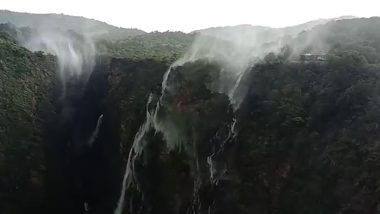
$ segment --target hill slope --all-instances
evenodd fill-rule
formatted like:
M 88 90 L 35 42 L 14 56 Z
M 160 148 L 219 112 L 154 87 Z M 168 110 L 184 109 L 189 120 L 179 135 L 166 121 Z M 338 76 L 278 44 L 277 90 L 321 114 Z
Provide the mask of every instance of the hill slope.
M 291 58 L 289 53 L 269 54 L 245 72 L 237 91 L 247 91 L 239 108 L 233 112 L 227 95 L 215 92 L 211 88 L 222 67 L 217 61 L 194 60 L 173 68 L 165 81 L 168 90 L 162 90 L 162 78 L 169 65 L 162 62 L 139 59 L 172 54 L 172 48 L 178 47 L 177 51 L 187 49 L 182 44 L 190 44 L 193 35 L 175 32 L 146 34 L 104 44 L 104 53 L 135 59 L 106 59 L 97 65 L 82 94 L 75 83 L 68 90 L 70 108 L 61 107 L 58 96 L 53 96 L 54 78 L 54 57 L 40 53 L 33 53 L 19 46 L 11 39 L 14 32 L 4 24 L 4 33 L 0 32 L 0 213 L 83 213 L 88 207 L 91 213 L 113 213 L 120 196 L 124 171 L 130 159 L 132 176 L 123 202 L 128 213 L 165 213 L 169 214 L 200 213 L 227 214 L 270 213 L 289 214 L 378 213 L 380 190 L 380 98 L 379 94 L 380 54 L 380 18 L 333 21 L 304 32 L 288 41 L 295 56 L 306 51 L 326 51 L 326 61 L 305 63 Z M 146 129 L 144 121 L 156 108 L 158 119 L 166 130 L 178 132 L 182 138 L 166 138 L 162 130 Z M 134 138 L 144 127 L 140 152 L 134 149 Z M 43 126 L 49 126 L 47 131 L 53 138 L 43 139 Z M 92 133 L 98 133 L 95 141 L 87 142 Z M 179 145 L 181 149 L 173 149 L 168 139 Z M 38 207 L 45 201 L 48 209 Z M 221 49 L 225 53 L 233 49 Z
M 144 31 L 137 29 L 131 29 L 119 28 L 97 20 L 82 17 L 65 15 L 61 14 L 40 14 L 22 13 L 4 10 L 0 10 L 0 23 L 11 23 L 19 27 L 29 27 L 35 29 L 42 29 L 42 30 L 58 28 L 60 30 L 73 30 L 79 33 L 85 34 L 85 33 L 97 35 L 103 38 L 114 39 L 127 38 L 125 37 L 140 35 L 146 33 Z
M 0 36 L 0 179 L 0 213 L 22 213 L 28 210 L 32 210 L 39 209 L 42 205 L 42 199 L 44 196 L 44 177 L 46 170 L 44 147 L 42 140 L 44 122 L 54 113 L 50 101 L 52 94 L 52 87 L 55 77 L 54 73 L 55 67 L 55 58 L 50 55 L 44 55 L 41 53 L 33 53 L 21 47 L 12 41 Z

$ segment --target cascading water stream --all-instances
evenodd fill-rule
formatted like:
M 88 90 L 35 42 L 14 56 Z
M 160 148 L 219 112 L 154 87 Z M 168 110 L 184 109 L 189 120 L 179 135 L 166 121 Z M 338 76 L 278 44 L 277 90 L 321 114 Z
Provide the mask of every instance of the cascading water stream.
M 102 86 L 95 90 L 89 89 L 88 84 L 94 84 L 90 77 L 99 78 L 92 76 L 94 70 L 98 69 L 96 59 L 96 51 L 95 44 L 90 35 L 83 35 L 70 31 L 66 31 L 58 28 L 42 29 L 37 28 L 19 43 L 25 47 L 33 51 L 43 51 L 50 54 L 55 55 L 57 66 L 57 72 L 60 82 L 54 90 L 58 92 L 56 106 L 57 118 L 50 131 L 49 127 L 49 135 L 52 135 L 48 145 L 48 150 L 51 155 L 47 158 L 49 162 L 51 173 L 48 188 L 51 189 L 51 205 L 54 209 L 62 204 L 58 213 L 69 213 L 92 212 L 93 207 L 96 207 L 92 200 L 95 196 L 88 194 L 96 188 L 93 184 L 99 179 L 92 176 L 94 165 L 98 166 L 98 160 L 94 156 L 98 155 L 96 149 L 90 149 L 96 141 L 103 122 L 103 115 L 92 114 L 99 111 L 98 106 L 90 109 L 100 98 L 98 92 L 103 90 Z M 98 116 L 95 128 L 90 126 L 93 120 L 97 119 L 93 116 Z M 72 197 L 71 193 L 75 193 L 76 197 Z M 60 195 L 60 198 L 55 198 L 55 195 Z
M 152 93 L 149 97 L 148 101 L 146 105 L 146 117 L 145 121 L 136 134 L 131 148 L 129 152 L 127 163 L 122 183 L 122 188 L 118 202 L 114 214 L 122 214 L 124 202 L 126 191 L 133 181 L 134 172 L 133 167 L 134 169 L 134 163 L 137 157 L 142 151 L 145 146 L 141 144 L 145 135 L 149 130 L 152 126 L 157 132 L 162 130 L 159 124 L 158 119 L 158 113 L 160 109 L 160 104 L 162 101 L 165 91 L 168 88 L 167 83 L 169 75 L 171 71 L 174 66 L 170 66 L 163 76 L 161 95 L 157 103 L 153 115 L 149 111 L 149 106 L 152 101 Z
M 125 196 L 127 188 L 132 184 L 134 178 L 133 177 L 133 173 L 134 163 L 136 159 L 137 156 L 141 153 L 143 149 L 143 145 L 141 145 L 144 136 L 149 129 L 150 129 L 152 120 L 151 115 L 149 111 L 149 104 L 151 103 L 152 99 L 152 95 L 150 95 L 148 101 L 146 105 L 146 120 L 139 130 L 135 136 L 132 146 L 129 152 L 127 163 L 122 183 L 122 188 L 116 209 L 115 208 L 114 214 L 122 214 Z
M 168 78 L 173 66 L 170 66 L 163 76 L 161 95 L 157 103 L 153 115 L 149 111 L 149 106 L 152 101 L 152 93 L 149 97 L 146 106 L 146 117 L 145 121 L 136 134 L 131 148 L 129 152 L 127 163 L 122 183 L 122 188 L 118 202 L 114 214 L 122 214 L 124 202 L 126 191 L 133 181 L 133 173 L 134 173 L 133 169 L 136 158 L 142 151 L 144 147 L 143 148 L 142 142 L 143 138 L 148 131 L 153 126 L 157 132 L 160 130 L 158 122 L 158 114 L 160 107 L 160 101 L 162 101 L 164 93 L 167 88 L 167 84 Z
M 150 129 L 150 128 L 154 128 L 155 132 L 160 132 L 164 134 L 164 138 L 168 141 L 169 135 L 167 134 L 168 130 L 165 130 L 165 126 L 161 124 L 160 118 L 157 116 L 160 110 L 160 106 L 164 103 L 163 99 L 165 94 L 169 88 L 168 83 L 168 79 L 171 72 L 174 67 L 173 64 L 166 72 L 163 77 L 161 95 L 157 103 L 153 113 L 150 113 L 148 107 L 151 103 L 152 99 L 152 96 L 150 96 L 146 105 L 146 119 L 135 136 L 133 144 L 130 150 L 124 175 L 122 183 L 122 188 L 118 202 L 114 214 L 122 214 L 126 192 L 129 187 L 134 181 L 134 164 L 136 159 L 141 153 L 144 148 L 144 137 Z M 210 166 L 210 178 L 214 184 L 219 180 L 220 176 L 216 176 L 217 172 L 212 168 L 215 161 L 213 158 L 224 150 L 224 145 L 231 141 L 235 138 L 236 134 L 236 119 L 233 119 L 231 123 L 227 125 L 229 129 L 228 134 L 222 143 L 214 153 L 210 155 L 207 159 L 207 161 Z M 200 180 L 194 182 L 194 200 L 199 196 L 197 196 L 200 186 Z M 195 206 L 199 206 L 198 202 L 194 201 L 193 210 L 195 209 Z M 241 77 L 240 75 L 238 80 L 236 80 L 235 84 L 239 84 Z M 176 66 L 183 64 L 181 63 L 177 63 Z M 234 86 L 235 90 L 239 86 Z M 234 97 L 231 95 L 230 99 Z
M 160 110 L 160 106 L 164 104 L 164 96 L 166 92 L 170 89 L 168 85 L 168 80 L 171 72 L 176 66 L 180 66 L 189 61 L 183 59 L 179 60 L 171 66 L 169 68 L 163 76 L 162 87 L 161 95 L 152 114 L 149 111 L 148 107 L 153 99 L 151 95 L 146 106 L 146 119 L 135 136 L 133 144 L 130 150 L 124 175 L 122 183 L 122 188 L 118 202 L 114 214 L 122 214 L 126 192 L 129 186 L 133 183 L 134 175 L 134 164 L 136 159 L 141 153 L 144 148 L 144 137 L 150 129 L 150 128 L 154 128 L 154 131 L 163 133 L 164 138 L 167 142 L 170 141 L 170 130 L 166 130 L 166 126 L 162 124 L 158 115 Z M 213 182 L 217 182 L 218 179 L 214 170 L 215 169 L 211 169 L 214 161 L 213 159 L 214 155 L 221 152 L 224 148 L 224 144 L 232 140 L 236 135 L 236 119 L 233 119 L 232 123 L 228 125 L 230 130 L 228 135 L 220 146 L 218 150 L 217 150 L 207 158 L 207 161 L 210 165 L 210 178 Z M 231 104 L 233 102 L 234 94 L 243 75 L 244 74 L 240 74 L 235 82 L 233 86 L 233 92 L 229 91 L 231 96 L 229 96 Z M 197 195 L 199 190 L 201 181 L 194 181 L 194 200 L 198 197 Z M 199 207 L 195 209 L 195 206 L 199 206 L 199 201 L 197 202 L 194 201 L 193 210 L 201 209 Z
M 97 121 L 97 125 L 96 125 L 95 129 L 91 135 L 89 140 L 88 142 L 89 146 L 92 146 L 95 141 L 97 138 L 100 128 L 102 124 L 103 118 L 103 114 L 101 114 L 98 119 Z
M 215 145 L 216 143 L 214 142 L 214 152 L 207 157 L 207 162 L 209 166 L 210 178 L 210 180 L 213 184 L 218 185 L 219 180 L 222 179 L 226 172 L 225 166 L 219 167 L 215 166 L 218 164 L 216 158 L 218 155 L 222 155 L 222 154 L 225 150 L 225 146 L 229 143 L 233 142 L 234 141 L 236 136 L 237 136 L 236 123 L 236 118 L 233 118 L 232 122 L 231 123 L 227 125 L 228 129 L 228 133 L 225 137 L 222 132 L 219 136 L 218 132 L 214 138 L 217 138 L 216 141 L 222 141 L 219 145 Z M 222 169 L 217 169 L 220 168 Z
M 233 110 L 233 115 L 236 112 L 245 96 L 246 92 L 244 88 L 240 88 L 242 81 L 247 71 L 253 66 L 252 55 L 252 47 L 259 47 L 254 45 L 248 46 L 240 44 L 231 43 L 209 37 L 199 37 L 192 45 L 182 58 L 173 63 L 165 73 L 163 77 L 160 99 L 157 102 L 154 112 L 150 113 L 148 107 L 151 101 L 151 96 L 149 99 L 146 112 L 146 119 L 135 136 L 133 144 L 130 151 L 126 168 L 123 180 L 121 193 L 114 214 L 122 214 L 126 191 L 133 181 L 134 177 L 134 163 L 137 157 L 141 153 L 144 148 L 144 137 L 151 128 L 162 134 L 168 149 L 182 148 L 181 143 L 192 143 L 196 136 L 189 135 L 181 130 L 180 124 L 177 124 L 178 120 L 173 120 L 171 114 L 177 114 L 173 117 L 182 117 L 184 113 L 175 108 L 180 108 L 181 102 L 174 104 L 172 99 L 179 95 L 180 99 L 184 94 L 177 94 L 177 90 L 181 90 L 174 84 L 170 86 L 168 82 L 172 71 L 176 68 L 191 62 L 202 61 L 220 66 L 219 75 L 216 79 L 212 79 L 211 85 L 206 87 L 213 93 L 217 93 L 226 95 Z M 212 151 L 208 155 L 206 159 L 209 169 L 210 181 L 212 185 L 218 186 L 220 179 L 223 179 L 227 171 L 227 167 L 224 159 L 226 146 L 234 143 L 237 135 L 236 120 L 235 115 L 231 121 L 221 126 L 210 142 L 213 147 Z M 200 158 L 196 154 L 192 154 L 197 159 L 195 163 L 195 171 L 196 177 L 194 181 L 193 200 L 193 206 L 189 212 L 200 213 L 199 189 L 202 183 L 201 178 L 196 174 L 201 172 L 199 165 Z M 210 206 L 207 212 L 211 213 L 212 209 Z M 166 116 L 162 117 L 161 112 Z

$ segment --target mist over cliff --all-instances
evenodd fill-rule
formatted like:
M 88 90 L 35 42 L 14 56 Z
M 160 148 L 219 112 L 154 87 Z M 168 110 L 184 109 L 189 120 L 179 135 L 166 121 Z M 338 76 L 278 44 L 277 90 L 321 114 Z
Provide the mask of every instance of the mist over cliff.
M 145 33 L 138 30 L 117 28 L 95 20 L 54 14 L 38 15 L 0 11 L 0 44 L 0 214 L 30 213 L 159 214 L 301 213 L 377 213 L 378 205 L 380 95 L 379 91 L 380 53 L 380 19 L 347 17 L 313 21 L 300 25 L 283 28 L 275 28 L 246 25 L 205 29 L 186 34 L 181 32 Z

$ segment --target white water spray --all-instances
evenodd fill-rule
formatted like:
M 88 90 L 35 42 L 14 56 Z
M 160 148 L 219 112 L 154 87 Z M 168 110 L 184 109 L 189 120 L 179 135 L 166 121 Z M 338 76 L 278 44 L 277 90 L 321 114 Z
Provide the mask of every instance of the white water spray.
M 122 187 L 119 199 L 114 214 L 122 214 L 124 203 L 125 196 L 127 188 L 132 184 L 134 177 L 133 179 L 134 165 L 135 161 L 138 156 L 142 151 L 144 147 L 143 142 L 143 138 L 150 128 L 151 127 L 152 119 L 151 115 L 149 111 L 149 104 L 151 103 L 152 99 L 152 95 L 150 95 L 146 106 L 146 120 L 142 126 L 141 126 L 134 139 L 133 144 L 129 152 L 127 163 L 125 170 L 124 177 L 123 175 Z
M 95 141 L 97 138 L 100 128 L 100 127 L 102 124 L 103 118 L 103 114 L 101 114 L 98 119 L 97 121 L 97 125 L 96 125 L 95 129 L 91 135 L 89 140 L 88 142 L 89 146 L 92 146 Z
M 234 117 L 232 121 L 229 125 L 228 123 L 228 129 L 229 127 L 228 133 L 224 138 L 218 149 L 211 154 L 207 157 L 207 164 L 209 165 L 210 181 L 216 185 L 218 185 L 220 179 L 223 178 L 227 171 L 226 167 L 224 166 L 220 167 L 223 169 L 219 169 L 218 166 L 217 160 L 215 160 L 216 156 L 221 154 L 225 149 L 226 144 L 232 142 L 237 135 L 237 131 L 236 126 L 237 121 Z
M 95 59 L 96 49 L 92 37 L 89 35 L 81 35 L 71 31 L 63 31 L 56 29 L 44 30 L 40 29 L 33 33 L 31 37 L 25 41 L 20 41 L 25 47 L 33 51 L 43 51 L 57 56 L 58 64 L 58 71 L 62 82 L 64 83 L 71 78 L 86 78 L 83 80 L 87 81 L 87 79 L 91 73 L 95 65 Z
M 219 79 L 214 80 L 212 91 L 222 93 L 228 96 L 235 112 L 237 110 L 245 95 L 245 91 L 238 90 L 245 73 L 250 67 L 254 65 L 255 61 L 263 57 L 270 52 L 276 52 L 280 49 L 276 45 L 262 49 L 262 43 L 256 44 L 255 41 L 231 40 L 220 39 L 218 36 L 199 36 L 184 55 L 170 66 L 163 76 L 161 95 L 154 111 L 152 115 L 147 108 L 151 101 L 150 96 L 146 109 L 146 120 L 135 136 L 134 141 L 129 153 L 128 160 L 123 180 L 121 193 L 114 214 L 122 214 L 125 196 L 128 187 L 132 184 L 134 177 L 134 162 L 144 148 L 146 143 L 144 137 L 152 127 L 157 132 L 162 133 L 168 149 L 172 149 L 182 141 L 189 139 L 182 139 L 178 126 L 172 121 L 166 121 L 166 118 L 159 118 L 160 106 L 165 105 L 163 97 L 170 89 L 168 82 L 171 72 L 177 67 L 189 62 L 194 62 L 198 60 L 205 60 L 210 62 L 219 64 L 222 69 L 220 71 Z M 237 136 L 236 125 L 235 117 L 229 125 L 228 123 L 229 132 L 217 150 L 206 158 L 209 166 L 211 182 L 217 184 L 219 180 L 225 173 L 219 173 L 215 166 L 216 162 L 214 158 L 217 154 L 223 152 L 227 143 L 232 141 Z M 195 184 L 194 189 L 195 199 L 198 190 Z

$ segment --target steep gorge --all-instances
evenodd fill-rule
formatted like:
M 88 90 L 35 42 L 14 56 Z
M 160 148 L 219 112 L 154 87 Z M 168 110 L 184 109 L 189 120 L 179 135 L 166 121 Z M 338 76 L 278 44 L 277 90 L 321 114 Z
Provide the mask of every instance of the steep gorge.
M 100 57 L 96 61 L 95 67 L 86 84 L 80 81 L 67 83 L 65 99 L 57 101 L 57 116 L 50 128 L 47 141 L 49 158 L 49 171 L 48 175 L 49 193 L 48 202 L 50 212 L 61 213 L 109 213 L 114 209 L 120 188 L 122 165 L 126 153 L 129 148 L 128 133 L 130 129 L 130 136 L 133 131 L 143 119 L 141 109 L 144 101 L 143 96 L 147 97 L 149 92 L 159 85 L 160 69 L 165 70 L 166 65 L 151 61 L 134 61 L 104 58 Z M 151 81 L 146 81 L 147 76 L 152 77 Z M 97 128 L 97 137 L 92 136 Z M 102 122 L 98 123 L 100 117 Z
M 134 214 L 147 213 L 185 214 L 274 213 L 359 213 L 370 214 L 379 212 L 380 111 L 379 80 L 380 69 L 376 50 L 363 54 L 368 49 L 352 50 L 342 45 L 326 54 L 326 62 L 304 62 L 290 59 L 284 50 L 277 54 L 272 53 L 258 59 L 250 60 L 247 50 L 234 52 L 231 44 L 211 43 L 208 39 L 197 42 L 183 58 L 173 64 L 146 59 L 134 60 L 91 55 L 90 65 L 77 67 L 73 64 L 65 68 L 87 69 L 85 73 L 68 76 L 62 82 L 58 57 L 40 52 L 30 52 L 11 40 L 0 38 L 0 212 L 5 214 L 32 213 L 96 213 Z M 367 36 L 373 44 L 379 41 L 376 32 Z M 351 30 L 346 21 L 343 26 Z M 214 48 L 212 53 L 208 45 Z

